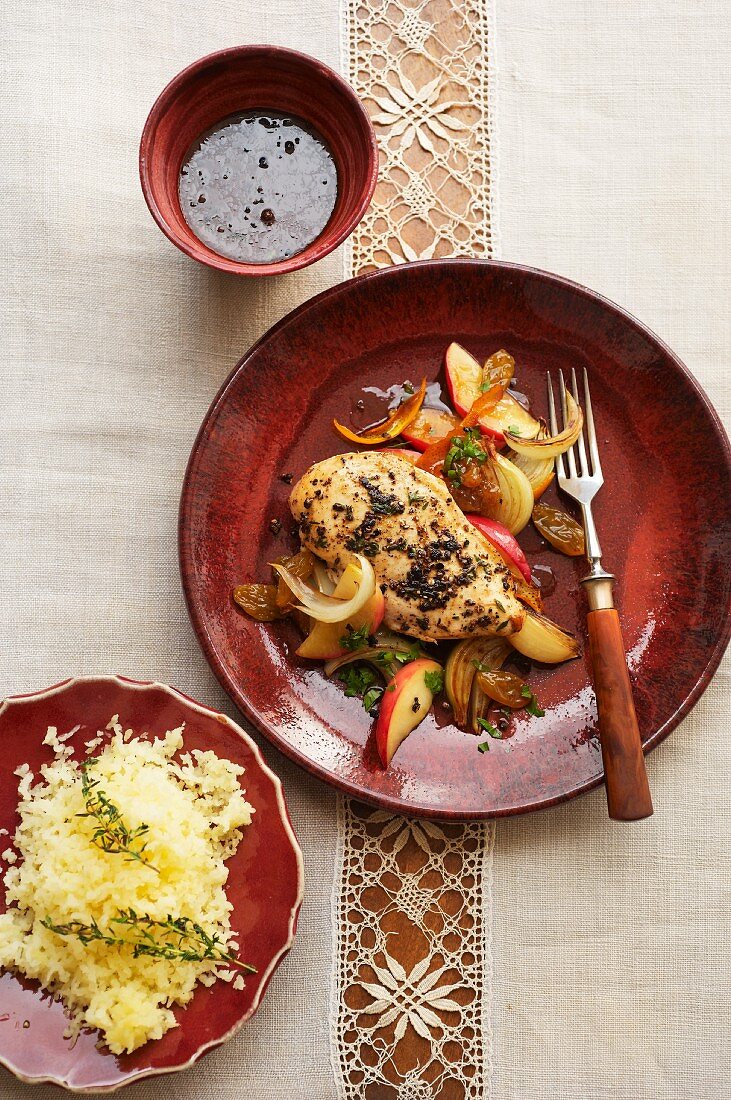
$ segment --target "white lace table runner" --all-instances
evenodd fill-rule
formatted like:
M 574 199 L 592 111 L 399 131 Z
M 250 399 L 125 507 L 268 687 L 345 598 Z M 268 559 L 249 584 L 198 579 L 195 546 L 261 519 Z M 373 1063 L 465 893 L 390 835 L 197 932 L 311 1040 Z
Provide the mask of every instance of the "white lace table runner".
M 491 1061 L 491 880 L 493 825 L 445 825 L 392 816 L 344 798 L 338 803 L 342 843 L 334 896 L 333 1058 L 343 1098 L 382 1097 L 417 1100 L 485 1097 Z M 349 0 L 345 47 L 349 79 L 371 112 L 381 151 L 380 177 L 373 204 L 352 238 L 351 275 L 404 261 L 443 256 L 493 256 L 495 252 L 495 190 L 490 171 L 492 121 L 489 22 L 489 0 L 399 0 L 398 5 L 372 0 Z

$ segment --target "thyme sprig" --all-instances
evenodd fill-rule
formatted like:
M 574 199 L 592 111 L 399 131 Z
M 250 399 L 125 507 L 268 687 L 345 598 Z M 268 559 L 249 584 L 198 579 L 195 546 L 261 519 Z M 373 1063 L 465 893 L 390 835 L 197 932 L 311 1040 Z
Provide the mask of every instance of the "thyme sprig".
M 159 875 L 159 869 L 152 864 L 145 854 L 146 843 L 132 846 L 149 832 L 149 825 L 143 824 L 130 830 L 126 824 L 119 809 L 115 806 L 101 788 L 99 780 L 91 778 L 88 770 L 99 761 L 99 757 L 91 757 L 81 763 L 80 768 L 82 776 L 82 793 L 87 811 L 76 816 L 93 818 L 97 824 L 90 840 L 98 847 L 108 854 L 123 854 L 127 861 L 135 860 L 149 867 Z
M 104 931 L 94 919 L 87 923 L 76 920 L 63 924 L 55 924 L 48 915 L 41 922 L 47 929 L 61 936 L 75 936 L 85 946 L 93 942 L 102 942 L 109 946 L 126 946 L 132 948 L 134 958 L 145 956 L 184 961 L 201 962 L 209 959 L 231 965 L 250 973 L 256 973 L 256 968 L 240 961 L 237 957 L 226 949 L 217 933 L 211 935 L 189 917 L 168 917 L 163 921 L 158 921 L 145 914 L 137 914 L 133 908 L 117 910 L 118 915 L 109 923 L 133 930 L 133 938 L 115 934 L 113 930 Z M 158 940 L 154 932 L 161 934 L 164 938 Z

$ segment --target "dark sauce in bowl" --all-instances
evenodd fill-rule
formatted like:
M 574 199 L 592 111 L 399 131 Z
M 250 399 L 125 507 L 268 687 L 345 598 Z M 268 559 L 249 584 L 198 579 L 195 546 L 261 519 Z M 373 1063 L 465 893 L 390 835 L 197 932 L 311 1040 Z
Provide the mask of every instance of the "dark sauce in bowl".
M 333 212 L 337 194 L 337 174 L 334 159 L 323 139 L 300 119 L 280 113 L 258 110 L 230 116 L 203 134 L 182 163 L 179 180 L 179 199 L 184 218 L 197 237 L 216 253 L 239 262 L 265 264 L 280 261 L 301 252 L 321 234 Z

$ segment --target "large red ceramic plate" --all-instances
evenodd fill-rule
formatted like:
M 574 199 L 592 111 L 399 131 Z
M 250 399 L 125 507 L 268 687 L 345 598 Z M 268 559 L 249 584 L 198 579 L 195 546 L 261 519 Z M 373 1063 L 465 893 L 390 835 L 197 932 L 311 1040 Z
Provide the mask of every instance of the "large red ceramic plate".
M 434 261 L 396 267 L 343 284 L 306 303 L 273 328 L 240 362 L 214 401 L 193 448 L 183 491 L 180 521 L 180 561 L 190 614 L 206 656 L 227 691 L 262 733 L 305 768 L 348 793 L 391 810 L 442 818 L 484 819 L 548 806 L 596 786 L 602 778 L 594 699 L 584 660 L 530 674 L 546 717 L 518 716 L 516 735 L 480 755 L 474 737 L 455 728 L 443 710 L 431 716 L 403 743 L 387 771 L 377 761 L 371 722 L 357 700 L 345 699 L 340 685 L 327 682 L 320 669 L 295 657 L 297 634 L 290 624 L 258 625 L 237 610 L 230 596 L 235 583 L 269 579 L 268 563 L 294 546 L 283 474 L 300 475 L 312 461 L 348 449 L 331 431 L 332 417 L 364 423 L 356 404 L 369 386 L 384 389 L 407 378 L 440 380 L 445 346 L 456 338 L 480 358 L 504 346 L 516 357 L 518 379 L 545 414 L 545 371 L 588 368 L 606 481 L 594 508 L 607 567 L 618 575 L 616 588 L 644 745 L 652 749 L 672 730 L 701 695 L 719 661 L 729 636 L 729 446 L 717 417 L 698 385 L 671 351 L 625 311 L 576 284 L 536 270 L 490 262 Z M 532 563 L 554 569 L 557 589 L 546 601 L 547 614 L 586 640 L 584 597 L 578 585 L 587 565 L 553 552 L 531 529 L 520 538 Z M 269 526 L 274 518 L 283 524 L 278 535 Z
M 84 1030 L 75 1044 L 63 1036 L 68 1022 L 61 1005 L 42 992 L 37 982 L 25 982 L 8 973 L 0 973 L 0 1062 L 27 1083 L 51 1082 L 78 1092 L 111 1091 L 140 1078 L 189 1067 L 204 1053 L 232 1036 L 256 1010 L 274 972 L 293 943 L 303 886 L 301 853 L 289 821 L 279 779 L 267 768 L 256 745 L 228 717 L 197 704 L 170 687 L 112 677 L 73 679 L 37 694 L 9 698 L 0 707 L 0 827 L 15 833 L 18 778 L 13 770 L 26 761 L 36 774 L 41 764 L 53 758 L 51 750 L 41 744 L 49 724 L 64 732 L 79 724 L 81 728 L 68 743 L 84 754 L 84 744 L 117 713 L 125 727 L 155 737 L 186 722 L 185 749 L 210 749 L 247 769 L 241 781 L 256 813 L 229 865 L 227 893 L 233 907 L 231 919 L 247 961 L 257 967 L 257 975 L 247 976 L 243 991 L 221 982 L 209 989 L 200 986 L 189 1005 L 175 1013 L 180 1025 L 130 1055 L 116 1056 L 99 1044 L 99 1032 Z M 4 911 L 4 890 L 0 890 L 0 911 Z

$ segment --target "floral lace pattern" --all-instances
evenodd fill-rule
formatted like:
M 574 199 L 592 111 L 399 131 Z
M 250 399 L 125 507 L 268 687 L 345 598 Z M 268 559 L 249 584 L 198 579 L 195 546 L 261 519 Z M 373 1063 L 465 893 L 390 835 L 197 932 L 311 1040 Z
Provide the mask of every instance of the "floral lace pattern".
M 353 235 L 354 274 L 403 261 L 455 255 L 489 257 L 494 254 L 495 234 L 490 157 L 491 121 L 488 52 L 488 0 L 349 0 L 348 47 L 350 80 L 371 113 L 381 152 L 378 184 L 373 203 Z
M 339 799 L 342 851 L 335 882 L 333 924 L 336 941 L 332 1010 L 333 1061 L 339 1094 L 345 1100 L 479 1100 L 488 1094 L 491 1059 L 491 978 L 490 917 L 493 829 L 491 825 L 445 825 L 391 816 L 344 798 Z M 490 174 L 491 113 L 489 109 L 488 0 L 347 0 L 347 76 L 371 113 L 381 152 L 379 183 L 371 207 L 350 241 L 351 275 L 408 260 L 457 255 L 490 257 L 495 251 L 494 191 Z
M 341 803 L 344 844 L 341 880 L 337 898 L 336 927 L 339 933 L 334 1047 L 342 1094 L 348 1100 L 452 1100 L 484 1097 L 490 1057 L 489 983 L 490 972 L 486 917 L 490 897 L 493 830 L 485 825 L 445 825 L 396 817 L 345 799 Z

